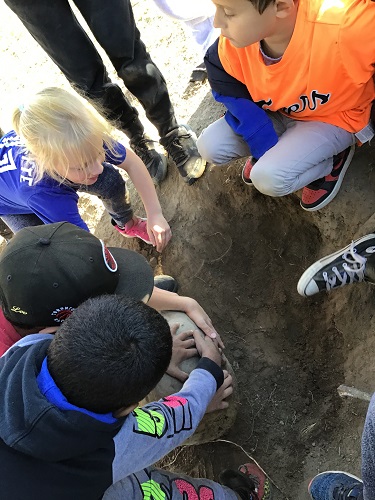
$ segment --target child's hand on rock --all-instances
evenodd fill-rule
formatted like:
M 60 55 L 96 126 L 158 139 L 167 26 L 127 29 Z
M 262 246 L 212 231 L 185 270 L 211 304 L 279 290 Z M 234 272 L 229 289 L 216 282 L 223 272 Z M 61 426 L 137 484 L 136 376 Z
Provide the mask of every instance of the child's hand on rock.
M 207 336 L 203 336 L 198 330 L 194 330 L 193 333 L 194 338 L 196 347 L 198 352 L 201 357 L 206 357 L 210 359 L 215 362 L 220 368 L 222 363 L 222 356 L 219 348 L 213 339 Z
M 210 318 L 204 310 L 197 301 L 189 297 L 185 297 L 186 304 L 186 308 L 185 306 L 184 311 L 189 317 L 202 331 L 206 335 L 211 338 L 215 340 L 220 348 L 224 348 L 224 345 L 218 333 L 214 327 Z
M 231 375 L 224 369 L 224 381 L 220 388 L 216 392 L 207 408 L 206 413 L 208 413 L 228 408 L 229 404 L 226 400 L 233 392 L 233 380 Z
M 182 382 L 186 381 L 188 377 L 188 374 L 181 370 L 179 366 L 182 361 L 197 355 L 198 351 L 195 347 L 195 341 L 193 337 L 193 331 L 191 330 L 182 332 L 176 335 L 176 333 L 180 325 L 178 324 L 174 324 L 170 326 L 173 341 L 172 350 L 172 357 L 166 373 Z

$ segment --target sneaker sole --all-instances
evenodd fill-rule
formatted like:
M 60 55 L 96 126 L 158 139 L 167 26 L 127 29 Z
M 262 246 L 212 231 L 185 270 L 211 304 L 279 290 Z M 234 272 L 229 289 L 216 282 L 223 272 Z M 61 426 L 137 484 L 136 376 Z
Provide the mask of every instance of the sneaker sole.
M 304 297 L 308 297 L 312 295 L 305 294 L 305 290 L 315 275 L 320 269 L 336 259 L 338 256 L 343 254 L 346 250 L 350 248 L 351 244 L 350 244 L 345 247 L 317 261 L 313 264 L 303 273 L 298 282 L 297 286 L 297 290 L 300 295 Z M 369 234 L 354 241 L 355 245 L 375 238 L 375 234 Z
M 197 171 L 194 175 L 195 176 L 182 176 L 184 180 L 188 185 L 192 185 L 195 181 L 201 177 L 205 171 L 207 165 L 207 161 L 200 157 L 196 159 L 198 164 L 199 161 L 200 165 Z M 191 135 L 194 140 L 197 141 L 197 136 L 196 134 L 190 126 L 186 124 L 181 124 L 180 126 L 184 127 Z M 179 168 L 178 164 L 176 168 Z
M 332 474 L 342 474 L 347 475 L 347 476 L 359 481 L 361 484 L 362 482 L 362 480 L 356 476 L 352 474 L 348 473 L 344 471 L 324 471 L 324 472 L 317 474 L 310 482 L 308 486 L 308 492 L 310 495 L 310 488 L 313 481 L 320 476 L 327 474 L 327 473 Z
M 244 177 L 243 173 L 244 169 L 242 169 L 241 176 L 243 183 L 247 185 L 247 186 L 254 187 L 253 182 L 250 180 L 246 180 Z
M 324 207 L 334 199 L 338 192 L 340 188 L 347 170 L 349 166 L 354 155 L 355 149 L 355 145 L 352 145 L 348 156 L 343 166 L 337 182 L 333 190 L 329 196 L 317 206 L 310 208 L 302 206 L 302 200 L 300 203 L 301 208 L 307 211 L 316 211 Z
M 128 235 L 119 231 L 118 232 L 124 237 L 130 239 L 136 238 L 141 240 L 142 241 L 150 245 L 152 245 L 151 241 L 143 239 L 142 237 L 135 235 L 134 236 Z M 147 220 L 144 218 L 139 218 L 142 220 Z
M 182 178 L 190 185 L 192 184 L 201 177 L 204 173 L 207 165 L 207 161 L 202 158 L 197 158 L 197 162 L 195 163 L 200 163 L 199 167 L 194 175 L 195 176 L 186 176 Z

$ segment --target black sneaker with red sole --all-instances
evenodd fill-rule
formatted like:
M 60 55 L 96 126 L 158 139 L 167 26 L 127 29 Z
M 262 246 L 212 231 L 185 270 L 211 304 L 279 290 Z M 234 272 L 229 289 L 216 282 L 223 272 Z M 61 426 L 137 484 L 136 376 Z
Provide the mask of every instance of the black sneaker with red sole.
M 311 183 L 302 189 L 302 198 L 300 204 L 303 209 L 309 211 L 315 211 L 322 208 L 332 201 L 337 194 L 340 188 L 346 172 L 350 164 L 354 154 L 355 146 L 353 145 L 333 157 L 333 167 L 330 174 Z

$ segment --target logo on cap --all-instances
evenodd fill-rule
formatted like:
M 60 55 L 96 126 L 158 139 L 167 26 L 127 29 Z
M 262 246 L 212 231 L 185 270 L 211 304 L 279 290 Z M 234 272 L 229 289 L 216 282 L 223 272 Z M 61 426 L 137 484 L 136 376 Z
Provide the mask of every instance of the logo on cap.
M 51 314 L 51 316 L 55 316 L 54 321 L 58 323 L 61 323 L 71 315 L 74 310 L 74 308 L 70 306 L 64 306 L 66 307 L 61 307 L 54 310 Z
M 20 308 L 21 307 L 16 306 L 12 306 L 11 311 L 15 312 L 20 314 L 27 315 L 28 313 Z
M 117 263 L 113 256 L 106 246 L 102 240 L 100 240 L 102 247 L 103 256 L 104 262 L 107 268 L 112 272 L 116 272 L 118 267 Z

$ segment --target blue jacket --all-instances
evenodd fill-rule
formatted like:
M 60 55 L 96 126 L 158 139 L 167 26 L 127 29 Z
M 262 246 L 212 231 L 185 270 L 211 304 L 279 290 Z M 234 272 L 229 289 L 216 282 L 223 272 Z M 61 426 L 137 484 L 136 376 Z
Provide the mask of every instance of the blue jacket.
M 50 223 L 62 221 L 67 221 L 84 229 L 89 230 L 79 214 L 78 207 L 78 195 L 75 188 L 57 181 L 45 175 L 41 181 L 36 184 L 34 183 L 35 165 L 28 157 L 24 144 L 14 131 L 10 131 L 0 139 L 0 215 L 21 214 L 35 213 L 44 223 Z M 114 165 L 120 165 L 126 158 L 126 149 L 121 143 L 115 143 L 116 157 L 111 156 L 110 152 L 106 150 L 105 160 Z
M 264 153 L 278 142 L 278 138 L 273 126 L 271 119 L 261 107 L 261 103 L 255 103 L 252 99 L 246 86 L 227 73 L 225 72 L 218 55 L 219 38 L 208 50 L 205 56 L 205 62 L 207 70 L 208 79 L 211 86 L 213 95 L 216 101 L 223 103 L 227 109 L 225 116 L 226 121 L 234 131 L 242 137 L 248 145 L 252 155 L 258 160 Z
M 224 378 L 221 368 L 209 359 L 203 357 L 178 393 L 136 409 L 129 416 L 117 419 L 111 414 L 97 414 L 70 404 L 56 385 L 48 369 L 46 355 L 52 336 L 45 334 L 27 336 L 0 357 L 0 461 L 1 465 L 0 484 L 1 498 L 9 500 L 65 500 L 69 499 L 98 500 L 112 483 L 151 465 L 192 435 L 203 416 L 210 401 Z

